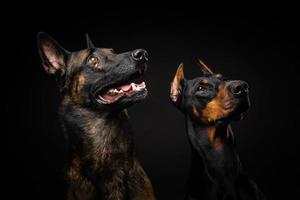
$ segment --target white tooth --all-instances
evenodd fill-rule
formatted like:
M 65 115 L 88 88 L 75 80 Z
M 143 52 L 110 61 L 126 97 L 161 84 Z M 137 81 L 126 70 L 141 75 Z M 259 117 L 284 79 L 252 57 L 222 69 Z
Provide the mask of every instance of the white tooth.
M 136 90 L 137 88 L 134 83 L 131 83 L 132 90 Z
M 114 93 L 118 93 L 118 90 L 116 89 L 113 90 Z
M 111 89 L 107 92 L 110 94 L 114 93 L 113 89 Z
M 124 91 L 122 90 L 120 90 L 119 93 L 124 93 Z

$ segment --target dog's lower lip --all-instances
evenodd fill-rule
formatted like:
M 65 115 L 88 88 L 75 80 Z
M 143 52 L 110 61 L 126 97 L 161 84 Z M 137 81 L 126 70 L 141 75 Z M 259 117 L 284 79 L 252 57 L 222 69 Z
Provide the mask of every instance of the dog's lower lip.
M 109 89 L 108 91 L 103 94 L 99 94 L 98 96 L 98 100 L 100 100 L 102 104 L 103 103 L 112 103 L 124 96 L 130 96 L 135 93 L 139 92 L 143 90 L 146 90 L 146 86 L 145 82 L 143 82 L 139 84 L 133 83 L 127 84 L 119 86 L 118 87 Z

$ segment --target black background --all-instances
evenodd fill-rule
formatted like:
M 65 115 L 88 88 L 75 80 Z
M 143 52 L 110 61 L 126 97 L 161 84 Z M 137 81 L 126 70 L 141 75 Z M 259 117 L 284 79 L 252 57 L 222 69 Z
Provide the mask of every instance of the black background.
M 149 95 L 146 100 L 130 108 L 129 112 L 135 132 L 136 150 L 140 160 L 152 181 L 159 199 L 183 199 L 190 161 L 190 149 L 184 127 L 184 116 L 172 106 L 168 98 L 169 84 L 180 62 L 184 62 L 186 78 L 191 78 L 201 75 L 199 68 L 194 62 L 196 57 L 202 58 L 215 72 L 219 72 L 229 78 L 246 80 L 250 85 L 252 106 L 245 120 L 233 123 L 240 158 L 250 175 L 269 199 L 290 199 L 299 194 L 298 186 L 299 164 L 297 163 L 299 150 L 299 132 L 296 128 L 296 121 L 298 117 L 298 100 L 295 95 L 299 92 L 296 68 L 298 64 L 298 51 L 296 30 L 299 25 L 293 12 L 289 10 L 269 12 L 247 12 L 242 9 L 186 9 L 152 8 L 148 10 L 123 7 L 118 9 L 109 7 L 90 12 L 87 8 L 95 6 L 91 4 L 84 8 L 72 11 L 49 9 L 36 9 L 35 11 L 18 13 L 15 21 L 6 21 L 7 33 L 11 38 L 2 38 L 10 41 L 12 49 L 6 51 L 10 56 L 5 58 L 8 62 L 2 69 L 1 81 L 3 98 L 4 122 L 7 128 L 1 141 L 2 167 L 1 179 L 11 199 L 19 197 L 34 199 L 61 199 L 64 191 L 62 170 L 66 154 L 66 148 L 57 117 L 57 111 L 59 103 L 59 95 L 54 79 L 43 71 L 36 47 L 36 33 L 42 30 L 50 34 L 66 49 L 73 51 L 85 48 L 84 34 L 88 32 L 96 45 L 100 47 L 111 47 L 120 52 L 141 48 L 147 49 L 151 57 L 148 71 L 145 77 Z

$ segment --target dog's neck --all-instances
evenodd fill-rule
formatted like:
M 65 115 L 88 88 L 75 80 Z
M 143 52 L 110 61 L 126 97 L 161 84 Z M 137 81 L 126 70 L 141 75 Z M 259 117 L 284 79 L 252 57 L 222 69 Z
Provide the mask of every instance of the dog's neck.
M 71 160 L 78 159 L 82 163 L 89 163 L 92 169 L 93 170 L 97 171 L 99 167 L 110 167 L 108 165 L 120 158 L 126 160 L 132 158 L 133 150 L 132 133 L 131 128 L 126 110 L 113 113 L 100 113 L 93 110 L 76 105 L 66 98 L 63 102 L 64 106 L 61 106 L 61 118 L 64 129 L 67 134 L 69 142 L 71 154 Z
M 187 131 L 190 141 L 192 148 L 192 161 L 190 179 L 190 184 L 195 186 L 199 190 L 199 181 L 202 182 L 200 185 L 207 187 L 209 185 L 216 185 L 226 190 L 232 190 L 227 187 L 233 187 L 234 182 L 241 171 L 241 165 L 235 148 L 233 136 L 230 125 L 229 124 L 220 126 L 212 125 L 207 126 L 201 125 L 196 121 L 187 116 L 186 117 L 186 125 Z M 194 188 L 191 185 L 190 188 Z M 206 181 L 204 184 L 203 180 Z

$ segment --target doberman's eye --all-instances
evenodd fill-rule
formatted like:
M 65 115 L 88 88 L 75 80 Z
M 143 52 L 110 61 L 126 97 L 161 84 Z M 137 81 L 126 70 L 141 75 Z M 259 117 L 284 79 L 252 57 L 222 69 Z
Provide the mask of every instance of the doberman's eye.
M 97 66 L 98 64 L 98 58 L 94 56 L 90 56 L 88 60 L 88 63 L 94 66 Z
M 198 91 L 204 91 L 205 88 L 201 86 L 199 86 L 198 89 Z

